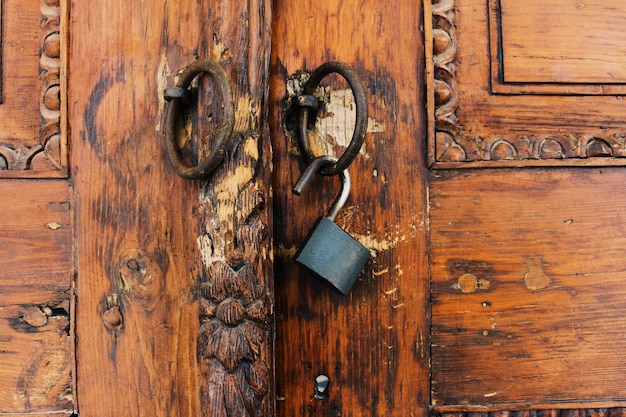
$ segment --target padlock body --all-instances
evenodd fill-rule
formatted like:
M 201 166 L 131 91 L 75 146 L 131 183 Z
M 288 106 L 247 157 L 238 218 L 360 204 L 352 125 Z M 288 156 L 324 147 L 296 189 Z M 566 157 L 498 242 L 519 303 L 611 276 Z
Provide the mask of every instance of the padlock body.
M 316 223 L 301 249 L 296 254 L 295 261 L 327 281 L 345 295 L 350 289 L 369 258 L 370 254 L 366 248 L 343 230 L 327 217 L 321 217 Z

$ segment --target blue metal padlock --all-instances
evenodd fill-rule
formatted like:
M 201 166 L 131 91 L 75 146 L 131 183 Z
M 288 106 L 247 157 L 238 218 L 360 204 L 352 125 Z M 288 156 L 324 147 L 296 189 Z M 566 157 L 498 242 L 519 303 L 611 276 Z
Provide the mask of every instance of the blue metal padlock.
M 340 173 L 342 186 L 340 194 L 335 201 L 327 215 L 318 219 L 305 241 L 304 245 L 296 253 L 295 262 L 311 271 L 328 282 L 343 294 L 348 293 L 370 256 L 369 250 L 334 223 L 336 216 L 343 207 L 349 196 L 351 183 L 347 169 Z M 314 173 L 323 167 L 336 163 L 338 159 L 328 156 L 321 156 L 312 161 L 295 184 L 293 190 L 295 194 L 299 195 Z

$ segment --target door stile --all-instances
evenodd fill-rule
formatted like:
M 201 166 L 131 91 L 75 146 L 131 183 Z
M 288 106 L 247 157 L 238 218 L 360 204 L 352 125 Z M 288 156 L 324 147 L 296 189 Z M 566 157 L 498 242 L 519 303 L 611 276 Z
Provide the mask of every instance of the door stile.
M 273 415 L 273 310 L 271 202 L 271 149 L 266 121 L 267 70 L 271 8 L 269 2 L 177 2 L 165 0 L 116 2 L 98 0 L 72 3 L 70 18 L 69 115 L 73 154 L 71 169 L 76 198 L 77 303 L 76 314 L 78 407 L 81 416 L 181 416 Z M 179 179 L 166 157 L 163 136 L 166 105 L 163 90 L 174 85 L 181 70 L 202 57 L 218 62 L 230 77 L 235 106 L 235 128 L 231 146 L 214 174 L 206 180 Z M 201 100 L 199 116 L 192 116 L 185 136 L 178 139 L 191 143 L 197 139 L 187 131 L 198 129 L 197 137 L 211 132 L 208 119 L 219 121 L 222 114 L 218 95 L 212 92 L 210 76 L 198 81 Z

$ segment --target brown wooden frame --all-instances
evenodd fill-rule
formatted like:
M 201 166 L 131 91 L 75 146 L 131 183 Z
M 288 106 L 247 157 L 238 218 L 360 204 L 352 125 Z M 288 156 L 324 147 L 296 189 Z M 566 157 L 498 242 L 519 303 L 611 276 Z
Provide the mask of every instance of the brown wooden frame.
M 626 128 L 623 107 L 613 105 L 614 96 L 625 92 L 620 85 L 581 84 L 556 86 L 552 84 L 502 84 L 493 81 L 497 77 L 499 57 L 497 27 L 498 1 L 482 2 L 463 2 L 451 0 L 432 0 L 424 3 L 425 21 L 429 157 L 430 165 L 437 168 L 512 166 L 601 166 L 626 164 Z M 576 109 L 570 112 L 561 112 L 558 118 L 551 117 L 558 108 Z M 554 96 L 555 92 L 562 94 L 565 89 L 570 95 Z

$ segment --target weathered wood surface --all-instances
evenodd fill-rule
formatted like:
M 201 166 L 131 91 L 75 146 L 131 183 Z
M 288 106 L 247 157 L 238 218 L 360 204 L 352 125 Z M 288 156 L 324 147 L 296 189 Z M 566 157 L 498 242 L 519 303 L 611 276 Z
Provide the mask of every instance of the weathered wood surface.
M 428 3 L 425 12 L 433 18 L 425 21 L 427 45 L 433 45 L 428 66 L 429 134 L 431 162 L 440 167 L 464 166 L 468 162 L 483 166 L 519 166 L 521 160 L 543 165 L 606 164 L 606 157 L 613 157 L 615 164 L 625 165 L 626 148 L 623 142 L 625 126 L 624 106 L 620 105 L 625 89 L 621 82 L 598 81 L 591 83 L 577 82 L 594 70 L 602 74 L 613 59 L 609 56 L 604 60 L 585 60 L 584 71 L 564 73 L 565 80 L 548 82 L 541 78 L 523 83 L 507 83 L 501 76 L 502 42 L 508 42 L 505 55 L 518 50 L 514 39 L 522 38 L 531 43 L 537 33 L 540 38 L 528 47 L 543 46 L 538 54 L 551 55 L 552 61 L 567 64 L 567 54 L 587 48 L 598 50 L 614 48 L 612 32 L 618 30 L 623 13 L 604 9 L 610 3 L 561 1 L 539 10 L 538 2 L 502 1 L 503 13 L 508 8 L 514 8 L 501 23 L 498 18 L 498 2 L 437 0 Z M 579 44 L 560 53 L 550 49 L 564 39 L 570 40 L 589 35 L 588 31 L 594 32 L 594 42 L 583 46 Z M 529 53 L 527 70 L 520 65 L 519 72 L 540 73 L 547 61 Z M 557 39 L 547 36 L 553 27 L 568 22 Z M 593 10 L 606 19 L 586 19 Z M 558 10 L 566 14 L 550 20 L 547 9 L 551 14 Z M 542 15 L 534 19 L 524 18 L 531 13 Z M 619 50 L 614 50 L 614 55 L 624 56 Z
M 276 231 L 277 409 L 280 416 L 327 415 L 378 415 L 393 416 L 424 415 L 429 400 L 428 379 L 429 359 L 427 305 L 428 279 L 425 232 L 425 199 L 423 149 L 419 138 L 424 134 L 420 87 L 423 83 L 423 48 L 420 28 L 421 2 L 402 2 L 397 7 L 381 1 L 309 1 L 299 2 L 277 1 L 275 7 L 272 41 L 271 122 L 275 148 Z M 316 177 L 299 198 L 289 191 L 307 163 L 296 151 L 292 133 L 284 133 L 283 121 L 287 95 L 302 79 L 295 73 L 312 70 L 331 59 L 341 61 L 353 67 L 363 80 L 369 102 L 369 131 L 363 149 L 349 169 L 353 181 L 351 197 L 336 222 L 372 251 L 372 258 L 348 295 L 344 297 L 293 263 L 293 256 L 317 218 L 326 212 L 338 192 L 338 180 Z M 320 138 L 336 156 L 343 152 L 351 136 L 354 111 L 345 83 L 330 78 L 324 82 L 340 101 L 329 104 L 317 129 L 325 129 Z M 315 378 L 322 373 L 330 377 L 329 399 L 313 400 Z
M 571 403 L 578 401 L 591 407 L 614 406 L 626 398 L 625 358 L 624 349 L 626 320 L 624 283 L 626 267 L 623 252 L 626 242 L 624 203 L 626 173 L 621 169 L 597 169 L 523 170 L 512 170 L 432 172 L 430 188 L 430 220 L 432 288 L 432 399 L 435 406 L 467 409 L 489 407 L 493 410 L 510 410 L 511 403 L 533 408 L 559 403 L 561 407 L 572 408 Z
M 78 400 L 81 416 L 218 416 L 271 415 L 273 407 L 271 324 L 272 298 L 271 237 L 270 146 L 264 125 L 269 21 L 268 2 L 223 3 L 210 1 L 184 4 L 168 0 L 117 2 L 95 0 L 73 4 L 70 22 L 71 40 L 69 77 L 71 140 L 74 151 L 72 174 L 76 189 L 77 271 L 77 336 Z M 232 78 L 236 113 L 235 139 L 223 165 L 209 181 L 189 181 L 177 177 L 165 156 L 163 141 L 163 88 L 175 85 L 177 71 L 194 61 L 197 56 L 220 62 Z M 201 80 L 201 118 L 220 119 L 220 103 Z M 189 126 L 201 128 L 205 121 L 193 116 Z M 189 134 L 180 137 L 194 146 Z
M 0 327 L 0 413 L 23 412 L 37 413 L 73 410 L 72 369 L 72 344 L 70 340 L 70 294 L 72 245 L 71 241 L 72 231 L 68 185 L 67 181 L 3 180 L 0 184 L 2 222 L 0 234 Z
M 198 344 L 201 389 L 200 398 L 203 417 L 240 417 L 273 416 L 275 411 L 273 329 L 274 287 L 272 233 L 272 151 L 267 120 L 268 110 L 270 35 L 272 7 L 270 0 L 249 0 L 240 2 L 205 1 L 202 9 L 211 10 L 210 18 L 202 27 L 201 56 L 212 57 L 226 68 L 231 78 L 235 105 L 235 123 L 232 146 L 222 167 L 204 185 L 197 204 L 202 230 L 197 238 L 204 272 L 200 286 L 200 333 Z M 217 102 L 213 112 L 219 118 L 220 106 Z
M 71 34 L 68 81 L 69 97 L 68 109 L 73 153 L 71 172 L 76 194 L 77 301 L 76 322 L 77 399 L 81 416 L 165 416 L 200 415 L 197 385 L 195 347 L 198 330 L 198 308 L 191 290 L 200 271 L 194 239 L 184 237 L 196 235 L 192 206 L 200 191 L 199 184 L 179 179 L 168 166 L 162 147 L 163 88 L 172 85 L 177 70 L 193 61 L 198 38 L 198 9 L 167 1 L 143 2 L 90 1 L 73 3 L 69 29 Z
M 600 408 L 584 409 L 576 408 L 572 404 L 572 408 L 539 410 L 534 409 L 505 411 L 485 412 L 462 412 L 439 414 L 443 417 L 622 417 L 626 414 L 626 410 L 620 407 L 608 408 Z M 530 405 L 525 406 L 530 408 Z

